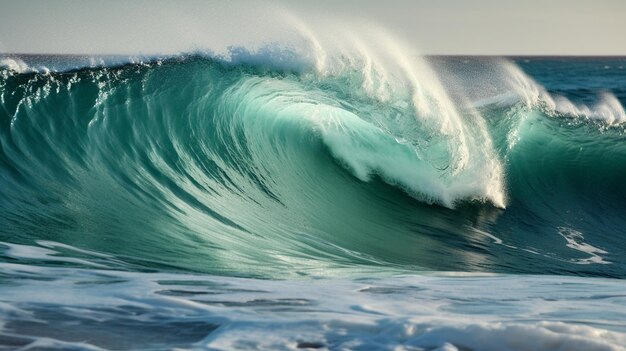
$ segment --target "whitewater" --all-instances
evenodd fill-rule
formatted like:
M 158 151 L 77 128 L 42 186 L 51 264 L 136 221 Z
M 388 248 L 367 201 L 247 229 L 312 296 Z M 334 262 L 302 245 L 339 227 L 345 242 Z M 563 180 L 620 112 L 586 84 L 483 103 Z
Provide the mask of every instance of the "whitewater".
M 362 36 L 347 31 L 334 37 L 315 37 L 312 30 L 296 22 L 298 41 L 158 55 L 0 55 L 0 349 L 66 349 L 355 350 L 626 350 L 626 216 L 625 58 L 427 57 L 378 27 Z

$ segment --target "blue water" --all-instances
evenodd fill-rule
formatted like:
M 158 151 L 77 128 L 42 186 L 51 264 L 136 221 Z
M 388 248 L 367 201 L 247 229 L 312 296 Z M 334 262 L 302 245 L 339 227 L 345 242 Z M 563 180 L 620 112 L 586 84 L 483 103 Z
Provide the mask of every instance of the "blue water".
M 572 58 L 410 57 L 410 65 L 381 62 L 363 55 L 327 57 L 325 67 L 295 53 L 236 48 L 229 57 L 204 54 L 145 58 L 5 55 L 0 70 L 0 342 L 5 349 L 307 349 L 506 350 L 623 350 L 626 344 L 626 242 L 623 237 L 626 226 L 626 112 L 626 58 Z

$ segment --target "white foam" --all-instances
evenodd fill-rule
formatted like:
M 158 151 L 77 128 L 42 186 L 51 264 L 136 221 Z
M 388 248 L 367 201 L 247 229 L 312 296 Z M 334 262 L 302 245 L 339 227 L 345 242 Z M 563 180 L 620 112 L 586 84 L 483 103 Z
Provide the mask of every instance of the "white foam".
M 350 72 L 357 72 L 361 79 L 361 87 L 371 99 L 401 106 L 408 104 L 413 106 L 413 121 L 396 122 L 391 115 L 376 121 L 383 128 L 377 127 L 392 138 L 406 141 L 405 145 L 424 143 L 429 138 L 446 148 L 445 166 L 432 168 L 438 171 L 437 177 L 446 179 L 445 187 L 450 191 L 438 191 L 439 195 L 433 196 L 429 200 L 452 208 L 458 200 L 473 199 L 488 201 L 499 207 L 505 207 L 503 171 L 481 117 L 476 110 L 459 112 L 439 80 L 438 75 L 411 47 L 383 29 L 369 23 L 363 24 L 326 22 L 324 30 L 312 32 L 306 23 L 292 18 L 311 48 L 318 76 L 340 76 Z M 410 171 L 425 167 L 415 162 L 388 162 L 384 161 L 399 155 L 366 155 L 364 148 L 356 148 L 354 144 L 363 144 L 358 140 L 345 140 L 338 142 L 340 136 L 336 135 L 327 139 L 335 153 L 354 170 L 359 178 L 367 180 L 369 173 L 377 173 L 390 182 L 408 188 L 409 192 L 424 193 L 424 188 L 428 187 L 428 177 Z M 413 150 L 424 159 L 434 158 L 434 151 L 419 149 Z M 411 124 L 422 132 L 414 133 L 397 125 L 402 123 Z M 357 34 L 349 28 L 368 28 Z M 338 121 L 335 126 L 349 121 Z M 421 181 L 424 186 L 414 186 Z M 440 187 L 434 186 L 434 193 Z M 424 135 L 429 130 L 432 135 Z
M 38 346 L 85 349 L 108 348 L 123 342 L 139 347 L 144 343 L 152 342 L 149 325 L 157 325 L 175 330 L 189 326 L 187 344 L 181 345 L 180 338 L 163 336 L 159 348 L 183 347 L 197 349 L 236 350 L 293 350 L 307 346 L 325 349 L 474 350 L 626 350 L 626 309 L 622 303 L 626 284 L 619 280 L 569 277 L 462 274 L 433 275 L 425 274 L 410 276 L 278 281 L 167 273 L 146 273 L 47 267 L 0 263 L 0 271 L 11 283 L 3 286 L 0 319 L 4 321 L 0 335 L 23 339 L 26 349 Z M 114 339 L 105 337 L 122 326 L 126 330 Z M 216 330 L 201 332 L 203 324 L 219 326 Z M 84 340 L 88 343 L 69 343 L 68 338 Z M 27 327 L 37 315 L 37 328 Z M 71 325 L 71 329 L 56 329 L 56 325 Z M 89 321 L 87 325 L 81 325 L 80 320 Z
M 584 239 L 583 233 L 571 228 L 560 227 L 557 228 L 559 233 L 567 242 L 567 247 L 584 253 L 589 255 L 589 258 L 579 259 L 573 259 L 572 262 L 579 264 L 608 264 L 611 262 L 605 261 L 601 255 L 608 254 L 608 252 L 602 249 L 593 246 L 585 242 Z
M 60 256 L 58 252 L 47 248 L 16 244 L 8 243 L 2 243 L 2 245 L 7 247 L 3 254 L 9 257 L 20 259 L 28 259 L 43 260 L 53 262 L 61 262 L 74 263 L 103 268 L 106 266 L 92 261 L 71 257 Z M 70 246 L 62 244 L 54 244 L 48 241 L 44 241 L 43 244 L 49 247 L 59 247 L 70 248 Z M 84 253 L 88 253 L 89 251 L 72 248 L 75 251 Z M 99 256 L 102 254 L 95 254 Z
M 5 68 L 11 71 L 18 73 L 23 73 L 31 71 L 31 68 L 23 61 L 17 58 L 0 58 L 0 68 Z

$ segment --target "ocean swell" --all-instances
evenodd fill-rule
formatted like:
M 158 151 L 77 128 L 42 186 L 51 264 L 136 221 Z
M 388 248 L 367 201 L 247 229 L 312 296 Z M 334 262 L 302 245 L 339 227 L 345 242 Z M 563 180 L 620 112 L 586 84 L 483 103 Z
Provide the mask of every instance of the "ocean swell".
M 619 100 L 607 93 L 595 109 L 556 98 L 509 63 L 491 63 L 492 71 L 512 72 L 494 96 L 486 99 L 456 78 L 456 87 L 424 62 L 411 67 L 401 50 L 391 54 L 400 63 L 390 64 L 376 56 L 324 56 L 325 68 L 307 59 L 294 69 L 296 53 L 275 51 L 246 52 L 237 48 L 230 57 L 179 56 L 134 64 L 105 66 L 60 72 L 22 70 L 26 63 L 5 65 L 1 82 L 2 198 L 4 241 L 31 244 L 33 239 L 64 242 L 115 255 L 144 266 L 163 265 L 178 269 L 250 276 L 281 276 L 285 274 L 334 274 L 336 268 L 357 268 L 363 265 L 385 266 L 389 269 L 481 270 L 534 272 L 543 264 L 558 273 L 583 259 L 580 252 L 567 247 L 558 228 L 574 228 L 602 247 L 615 240 L 610 229 L 601 235 L 592 232 L 600 211 L 616 233 L 623 224 L 618 205 L 626 196 L 620 177 L 626 162 Z M 601 262 L 612 263 L 620 251 L 602 250 Z M 592 274 L 612 275 L 620 269 L 609 264 Z M 513 233 L 531 230 L 538 235 L 524 240 Z M 541 219 L 533 229 L 522 228 L 527 218 Z M 499 253 L 514 250 L 514 259 Z

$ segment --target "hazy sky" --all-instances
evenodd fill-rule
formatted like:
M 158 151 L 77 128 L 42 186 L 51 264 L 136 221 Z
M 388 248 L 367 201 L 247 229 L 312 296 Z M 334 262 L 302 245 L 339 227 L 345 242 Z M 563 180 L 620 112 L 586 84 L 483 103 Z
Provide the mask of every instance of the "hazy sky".
M 194 49 L 218 48 L 250 41 L 279 41 L 293 30 L 280 18 L 287 13 L 306 22 L 311 32 L 324 30 L 323 19 L 344 23 L 351 30 L 358 32 L 361 25 L 377 24 L 396 34 L 424 54 L 500 54 L 504 55 L 527 54 L 552 55 L 626 55 L 624 40 L 626 33 L 626 0 L 519 0 L 462 0 L 366 1 L 348 0 L 284 1 L 206 1 L 193 0 L 160 1 L 142 0 L 138 1 L 0 0 L 0 53 L 144 53 L 163 53 Z

